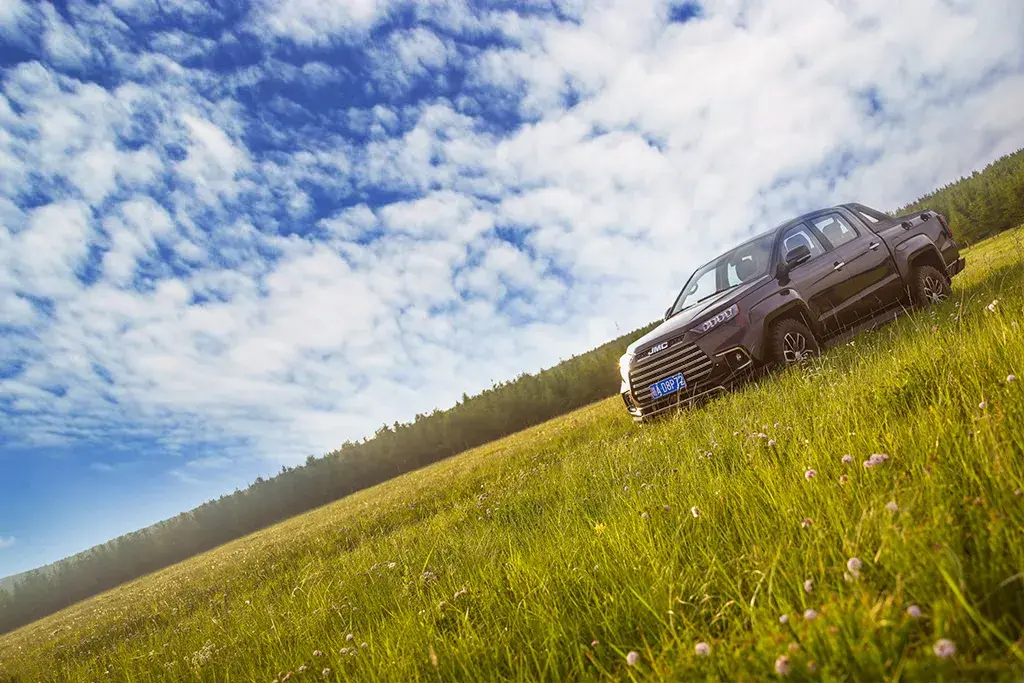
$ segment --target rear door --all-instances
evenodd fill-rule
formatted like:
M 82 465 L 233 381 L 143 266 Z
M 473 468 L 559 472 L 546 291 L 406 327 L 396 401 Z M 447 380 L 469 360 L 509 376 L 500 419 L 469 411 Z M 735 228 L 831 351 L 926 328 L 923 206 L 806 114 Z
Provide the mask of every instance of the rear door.
M 844 329 L 898 301 L 902 291 L 902 282 L 887 248 L 882 239 L 849 212 L 837 210 L 814 217 L 808 221 L 814 228 L 830 251 L 829 258 L 834 274 L 827 288 L 827 299 L 831 308 L 829 328 Z
M 810 310 L 811 314 L 820 325 L 827 327 L 827 322 L 830 318 L 831 306 L 828 301 L 828 290 L 829 280 L 833 273 L 833 267 L 825 247 L 809 225 L 801 222 L 787 229 L 782 235 L 777 246 L 776 263 L 783 262 L 788 251 L 800 245 L 808 246 L 812 258 L 790 270 L 788 286 L 798 292 Z

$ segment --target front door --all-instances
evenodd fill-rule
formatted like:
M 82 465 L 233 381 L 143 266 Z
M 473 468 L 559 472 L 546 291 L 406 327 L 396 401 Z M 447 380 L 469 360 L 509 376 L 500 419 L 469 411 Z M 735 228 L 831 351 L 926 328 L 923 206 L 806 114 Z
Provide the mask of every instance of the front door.
M 833 265 L 823 244 L 808 225 L 801 223 L 788 229 L 783 235 L 779 243 L 778 263 L 784 261 L 786 253 L 798 246 L 807 246 L 811 254 L 811 259 L 793 268 L 789 273 L 789 286 L 801 295 L 815 320 L 829 333 L 831 306 L 828 299 L 829 280 L 833 274 Z

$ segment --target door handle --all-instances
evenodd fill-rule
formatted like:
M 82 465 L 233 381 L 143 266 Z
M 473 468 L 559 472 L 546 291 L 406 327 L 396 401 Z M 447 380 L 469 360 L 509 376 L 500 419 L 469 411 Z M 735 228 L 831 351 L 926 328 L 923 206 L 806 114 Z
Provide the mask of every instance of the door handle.
M 879 242 L 871 242 L 869 245 L 869 249 L 873 251 L 877 250 L 879 246 Z
M 833 270 L 836 271 L 840 271 L 845 265 L 845 263 L 841 261 L 835 261 Z

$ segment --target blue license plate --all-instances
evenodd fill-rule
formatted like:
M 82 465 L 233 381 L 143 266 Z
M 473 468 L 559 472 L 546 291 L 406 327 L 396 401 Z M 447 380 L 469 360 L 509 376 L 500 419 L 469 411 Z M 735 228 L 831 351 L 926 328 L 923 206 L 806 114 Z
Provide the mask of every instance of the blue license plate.
M 681 372 L 671 377 L 664 379 L 650 386 L 650 391 L 653 399 L 658 399 L 662 397 L 679 391 L 686 388 L 686 380 Z

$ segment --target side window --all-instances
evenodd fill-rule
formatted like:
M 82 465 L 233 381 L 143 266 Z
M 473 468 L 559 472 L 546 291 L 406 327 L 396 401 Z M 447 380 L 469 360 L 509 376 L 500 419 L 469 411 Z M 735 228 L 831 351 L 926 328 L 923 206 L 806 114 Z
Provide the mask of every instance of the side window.
M 819 241 L 805 225 L 800 224 L 793 227 L 786 231 L 783 236 L 780 248 L 780 261 L 784 259 L 786 254 L 791 250 L 799 246 L 804 245 L 808 247 L 810 251 L 812 259 L 824 253 L 824 249 Z
M 838 214 L 827 214 L 827 215 L 814 219 L 813 224 L 832 246 L 833 249 L 853 240 L 858 236 L 855 230 L 843 217 Z
M 862 210 L 858 209 L 857 213 L 869 224 L 878 224 L 879 220 Z
M 891 217 L 872 208 L 859 204 L 850 205 L 855 208 L 858 215 L 864 219 L 869 225 L 876 225 L 883 222 L 891 221 Z

